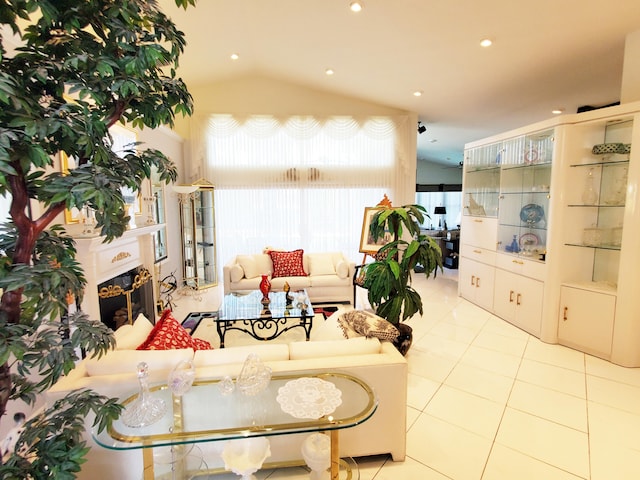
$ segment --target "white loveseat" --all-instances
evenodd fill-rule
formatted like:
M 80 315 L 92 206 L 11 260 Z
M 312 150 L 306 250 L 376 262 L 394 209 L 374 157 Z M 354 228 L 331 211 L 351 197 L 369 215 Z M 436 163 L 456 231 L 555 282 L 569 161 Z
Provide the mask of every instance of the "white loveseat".
M 306 289 L 312 303 L 350 303 L 352 299 L 352 280 L 355 269 L 355 262 L 350 262 L 341 252 L 317 253 L 308 253 L 304 252 L 302 256 L 302 265 L 307 276 L 287 276 L 271 278 L 272 290 L 282 290 L 286 281 L 292 290 Z M 234 258 L 223 267 L 224 295 L 234 292 L 258 289 L 263 274 L 273 274 L 274 270 L 272 259 L 268 253 L 246 255 L 239 255 Z
M 90 388 L 109 397 L 119 397 L 137 391 L 138 383 L 135 371 L 138 363 L 143 360 L 149 365 L 150 383 L 165 383 L 170 370 L 182 360 L 193 359 L 197 379 L 220 379 L 226 376 L 237 377 L 248 354 L 255 353 L 274 373 L 295 372 L 305 373 L 314 371 L 347 373 L 362 379 L 372 387 L 378 399 L 378 408 L 370 419 L 355 427 L 342 430 L 340 434 L 340 456 L 355 457 L 390 453 L 394 461 L 404 461 L 406 445 L 407 361 L 390 342 L 362 337 L 345 339 L 337 327 L 337 315 L 333 315 L 319 328 L 314 330 L 311 341 L 295 341 L 288 343 L 264 343 L 210 350 L 185 349 L 158 351 L 114 350 L 99 360 L 86 359 L 47 392 L 47 402 L 50 403 L 76 389 Z M 141 450 L 116 451 L 104 448 L 96 444 L 90 433 L 93 418 L 87 418 L 85 435 L 91 448 L 78 478 L 84 479 L 103 478 L 140 479 L 143 467 Z M 300 460 L 300 444 L 307 434 L 270 437 L 272 454 L 268 461 Z M 198 444 L 205 453 L 205 459 L 209 468 L 223 466 L 219 456 L 224 442 Z M 128 342 L 117 336 L 119 344 L 124 345 Z

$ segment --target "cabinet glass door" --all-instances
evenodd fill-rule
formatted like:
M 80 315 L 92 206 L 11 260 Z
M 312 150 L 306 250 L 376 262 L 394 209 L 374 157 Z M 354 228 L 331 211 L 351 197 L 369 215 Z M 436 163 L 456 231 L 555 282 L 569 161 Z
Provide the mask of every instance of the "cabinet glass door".
M 464 215 L 487 217 L 496 217 L 498 212 L 498 199 L 500 184 L 500 163 L 503 150 L 502 142 L 467 150 L 465 154 L 464 171 L 464 187 L 463 210 Z
M 184 263 L 183 268 L 183 280 L 186 286 L 197 289 L 208 288 L 217 284 L 215 225 L 214 187 L 206 181 L 202 180 L 195 185 L 198 189 L 190 193 L 185 193 L 180 195 L 183 256 Z
M 538 133 L 519 137 L 506 142 L 503 156 L 500 187 L 498 229 L 498 247 L 501 252 L 529 258 L 533 260 L 544 261 L 546 257 L 547 228 L 550 200 L 550 190 L 553 153 L 553 129 Z
M 589 281 L 613 286 L 617 285 L 627 188 L 630 146 L 633 122 L 629 120 L 621 120 L 600 125 L 602 142 L 591 146 L 588 153 L 570 164 L 570 177 L 575 180 L 576 188 L 569 194 L 567 204 L 571 228 L 564 243 L 569 246 L 581 247 L 587 250 L 579 260 L 593 266 L 589 271 L 591 278 L 580 278 L 579 281 Z M 590 138 L 597 138 L 595 134 Z
M 166 219 L 164 189 L 164 184 L 160 179 L 157 169 L 153 167 L 151 178 L 152 219 L 155 224 L 166 224 Z M 154 261 L 157 263 L 167 258 L 168 254 L 167 243 L 167 235 L 166 226 L 162 226 L 159 230 L 153 233 L 154 249 Z

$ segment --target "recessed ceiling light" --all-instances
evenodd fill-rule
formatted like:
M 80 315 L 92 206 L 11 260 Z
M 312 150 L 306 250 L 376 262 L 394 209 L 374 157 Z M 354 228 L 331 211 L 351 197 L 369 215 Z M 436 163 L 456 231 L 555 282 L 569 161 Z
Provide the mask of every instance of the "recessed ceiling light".
M 231 59 L 233 60 L 237 60 L 239 59 L 239 55 L 236 53 L 232 53 L 230 56 Z
M 333 69 L 329 68 L 328 67 L 325 71 L 325 74 L 330 76 L 334 74 L 335 73 Z
M 424 92 L 420 90 L 416 90 L 418 91 L 414 91 L 413 94 L 415 97 L 419 97 L 423 95 Z
M 352 1 L 349 6 L 350 10 L 354 12 L 360 12 L 363 8 L 364 6 L 362 1 Z
M 491 39 L 487 38 L 480 40 L 480 45 L 485 48 L 491 46 L 493 42 L 492 41 Z
M 564 110 L 563 108 L 557 108 L 552 110 L 552 114 L 557 115 L 561 114 L 565 111 Z

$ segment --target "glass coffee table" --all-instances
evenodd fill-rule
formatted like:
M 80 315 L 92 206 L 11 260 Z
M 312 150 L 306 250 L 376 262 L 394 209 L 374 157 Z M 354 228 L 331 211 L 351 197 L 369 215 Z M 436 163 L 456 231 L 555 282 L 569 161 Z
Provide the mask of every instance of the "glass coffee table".
M 287 302 L 286 292 L 269 292 L 270 303 L 266 305 L 261 304 L 262 294 L 259 290 L 254 291 L 236 292 L 225 295 L 218 313 L 217 318 L 212 318 L 220 338 L 220 348 L 224 348 L 226 333 L 231 330 L 237 330 L 248 334 L 258 340 L 271 340 L 294 328 L 302 328 L 305 332 L 306 340 L 309 340 L 314 314 L 313 308 L 305 290 L 290 292 L 292 300 Z
M 116 450 L 142 449 L 144 464 L 144 480 L 155 479 L 153 449 L 168 447 L 178 449 L 202 442 L 211 442 L 302 433 L 328 432 L 330 437 L 331 479 L 338 480 L 340 467 L 338 433 L 340 429 L 353 427 L 369 419 L 377 409 L 377 400 L 373 391 L 364 381 L 349 374 L 311 372 L 307 373 L 274 375 L 266 389 L 254 396 L 245 395 L 237 388 L 231 393 L 226 393 L 219 380 L 204 380 L 195 382 L 190 390 L 182 396 L 175 396 L 166 385 L 152 387 L 151 395 L 163 399 L 168 408 L 163 417 L 151 425 L 139 428 L 128 427 L 118 418 L 111 427 L 99 433 L 92 432 L 96 442 L 103 447 Z M 331 389 L 331 394 L 320 393 L 320 401 L 323 397 L 335 399 L 335 390 L 339 391 L 340 404 L 333 400 L 323 403 L 318 401 L 318 397 L 308 396 L 307 384 L 315 382 Z M 219 473 L 221 469 L 188 472 L 186 466 L 177 464 L 174 469 L 175 478 Z M 265 463 L 261 468 L 273 468 L 305 464 L 301 461 L 296 463 L 279 464 Z M 136 400 L 138 393 L 121 400 L 125 406 Z M 318 412 L 317 404 L 325 406 Z

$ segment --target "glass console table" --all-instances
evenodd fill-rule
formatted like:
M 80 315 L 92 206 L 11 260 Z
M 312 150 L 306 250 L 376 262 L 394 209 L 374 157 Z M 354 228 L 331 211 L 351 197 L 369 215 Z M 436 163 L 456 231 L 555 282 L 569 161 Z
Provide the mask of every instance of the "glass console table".
M 142 449 L 144 464 L 144 480 L 154 479 L 153 448 L 164 447 L 183 447 L 199 443 L 301 433 L 328 432 L 331 440 L 331 480 L 338 480 L 340 466 L 338 433 L 340 429 L 353 427 L 369 419 L 377 409 L 377 400 L 373 391 L 365 382 L 349 374 L 309 372 L 305 373 L 274 375 L 266 389 L 255 396 L 244 395 L 237 388 L 230 394 L 224 394 L 219 384 L 221 380 L 203 380 L 194 382 L 192 388 L 182 396 L 174 396 L 166 385 L 151 387 L 151 394 L 163 399 L 168 408 L 163 417 L 154 424 L 140 428 L 128 427 L 119 419 L 99 434 L 94 430 L 93 435 L 97 443 L 103 447 L 116 450 Z M 332 383 L 341 393 L 341 403 L 334 411 L 319 418 L 297 418 L 284 411 L 277 399 L 280 388 L 299 378 L 313 378 Z M 138 393 L 121 400 L 124 405 L 136 400 Z M 262 468 L 276 468 L 283 465 L 265 463 Z M 212 471 L 187 472 L 193 474 L 216 473 Z M 178 478 L 188 478 L 183 470 Z

